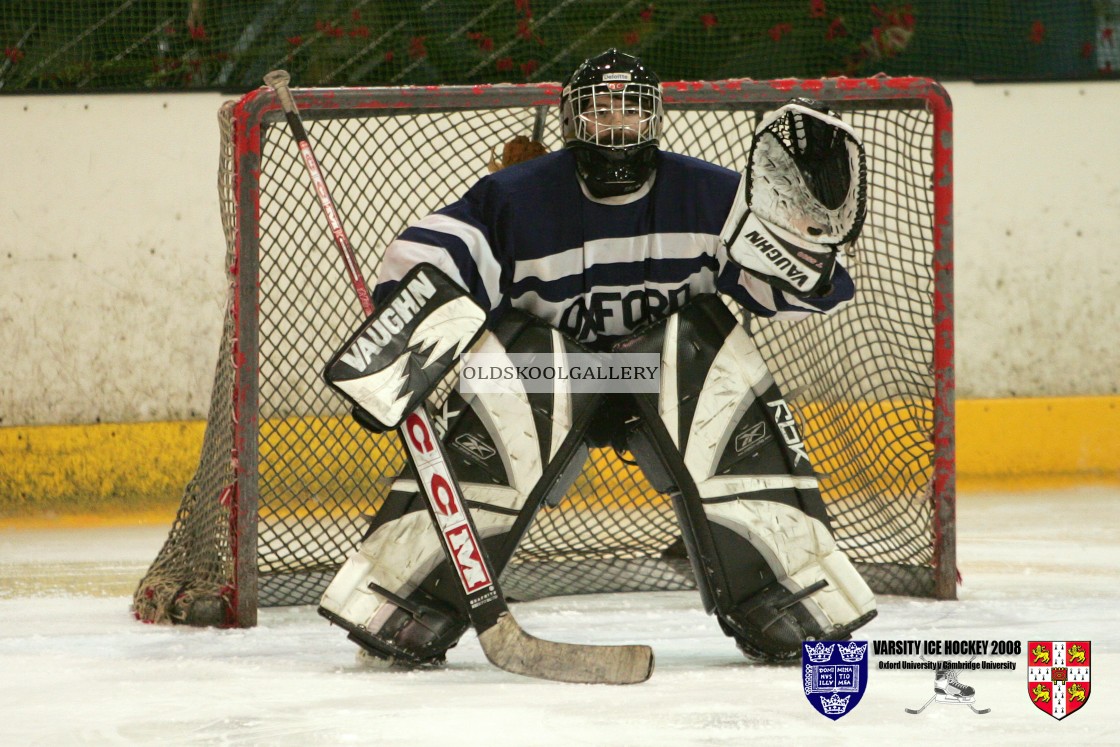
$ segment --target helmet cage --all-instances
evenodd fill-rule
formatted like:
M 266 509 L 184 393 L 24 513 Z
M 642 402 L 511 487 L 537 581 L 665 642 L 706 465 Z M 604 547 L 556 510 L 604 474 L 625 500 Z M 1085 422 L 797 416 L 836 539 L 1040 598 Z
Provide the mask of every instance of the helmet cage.
M 584 185 L 595 198 L 626 195 L 641 189 L 655 171 L 663 117 L 662 97 L 659 78 L 636 57 L 612 48 L 583 62 L 571 75 L 562 89 L 560 100 L 561 131 L 566 147 L 574 152 L 577 168 Z
M 604 80 L 604 82 L 566 88 L 564 92 L 561 115 L 565 142 L 577 141 L 599 148 L 616 150 L 649 143 L 657 145 L 661 136 L 663 116 L 662 96 L 659 86 L 645 83 Z M 629 77 L 629 73 L 605 73 L 603 79 L 615 76 Z

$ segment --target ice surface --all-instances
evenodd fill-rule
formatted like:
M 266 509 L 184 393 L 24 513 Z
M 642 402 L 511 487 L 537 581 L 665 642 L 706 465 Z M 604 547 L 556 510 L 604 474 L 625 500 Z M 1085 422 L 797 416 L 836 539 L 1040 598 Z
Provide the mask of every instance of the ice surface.
M 871 670 L 864 700 L 836 723 L 813 710 L 800 687 L 800 668 L 756 666 L 741 657 L 691 591 L 559 598 L 513 605 L 525 630 L 552 640 L 606 643 L 639 642 L 653 645 L 658 665 L 650 682 L 626 687 L 568 685 L 524 679 L 492 668 L 469 633 L 441 671 L 382 672 L 358 665 L 353 644 L 307 607 L 262 609 L 258 628 L 246 630 L 196 629 L 138 624 L 127 610 L 132 589 L 166 536 L 166 527 L 45 531 L 0 530 L 0 743 L 7 745 L 116 744 L 624 745 L 865 744 L 1120 744 L 1120 728 L 1111 716 L 1120 703 L 1116 627 L 1120 614 L 1120 522 L 1116 520 L 1120 488 L 1088 487 L 1014 494 L 963 494 L 959 501 L 958 553 L 963 582 L 956 603 L 883 596 L 879 618 L 856 635 L 868 639 L 1092 640 L 1092 690 L 1085 707 L 1059 722 L 1033 707 L 1026 693 L 1026 654 L 1014 658 L 1017 670 L 962 672 L 960 680 L 976 689 L 980 716 L 960 705 L 932 705 L 918 716 L 906 714 L 933 695 L 930 672 Z

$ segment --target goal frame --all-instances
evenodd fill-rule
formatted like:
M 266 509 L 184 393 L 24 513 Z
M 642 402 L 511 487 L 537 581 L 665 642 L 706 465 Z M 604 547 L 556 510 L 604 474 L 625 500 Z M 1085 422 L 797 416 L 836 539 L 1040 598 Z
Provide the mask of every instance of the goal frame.
M 880 107 L 927 108 L 934 120 L 933 184 L 933 261 L 934 413 L 932 495 L 934 598 L 956 598 L 954 384 L 952 198 L 952 107 L 945 89 L 931 79 L 878 77 L 862 79 L 777 80 L 771 81 L 735 80 L 663 83 L 665 108 L 725 106 L 737 96 L 748 102 L 778 105 L 796 95 L 812 96 L 841 111 L 847 106 L 871 101 Z M 234 285 L 231 302 L 234 329 L 233 444 L 234 483 L 224 490 L 220 500 L 229 507 L 229 547 L 234 561 L 226 624 L 241 627 L 256 625 L 258 602 L 257 571 L 257 518 L 260 499 L 258 425 L 259 399 L 259 289 L 261 136 L 264 128 L 282 125 L 284 116 L 274 92 L 263 87 L 242 97 L 232 108 L 233 143 L 231 184 L 239 215 L 233 229 L 232 269 L 243 279 Z M 312 120 L 350 111 L 381 110 L 404 113 L 516 107 L 556 107 L 562 89 L 557 83 L 389 88 L 298 88 L 290 89 L 305 119 Z

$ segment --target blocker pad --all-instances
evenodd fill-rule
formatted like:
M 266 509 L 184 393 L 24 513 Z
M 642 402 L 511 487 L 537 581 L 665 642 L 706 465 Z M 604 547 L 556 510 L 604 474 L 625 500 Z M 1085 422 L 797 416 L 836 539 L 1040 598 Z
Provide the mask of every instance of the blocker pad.
M 379 307 L 329 360 L 324 375 L 327 384 L 363 412 L 357 417 L 364 427 L 386 432 L 398 426 L 405 416 L 421 404 L 455 364 L 461 353 L 475 342 L 484 330 L 487 313 L 461 286 L 431 264 L 422 263 L 411 270 Z

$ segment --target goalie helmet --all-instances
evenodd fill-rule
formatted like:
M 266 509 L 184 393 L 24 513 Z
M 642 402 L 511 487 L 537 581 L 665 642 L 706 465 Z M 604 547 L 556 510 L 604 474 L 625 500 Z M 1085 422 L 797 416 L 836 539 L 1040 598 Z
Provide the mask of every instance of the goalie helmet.
M 583 62 L 571 75 L 562 89 L 560 105 L 562 135 L 566 147 L 574 150 L 579 174 L 592 195 L 599 198 L 629 194 L 641 188 L 656 168 L 656 155 L 661 134 L 663 108 L 660 81 L 638 58 L 613 48 Z
M 867 194 L 865 154 L 859 137 L 852 128 L 821 103 L 812 99 L 796 98 L 764 117 L 756 132 L 747 169 L 746 200 L 750 210 L 783 238 L 808 249 L 823 249 L 822 245 L 837 247 L 851 242 L 858 236 L 865 218 Z

